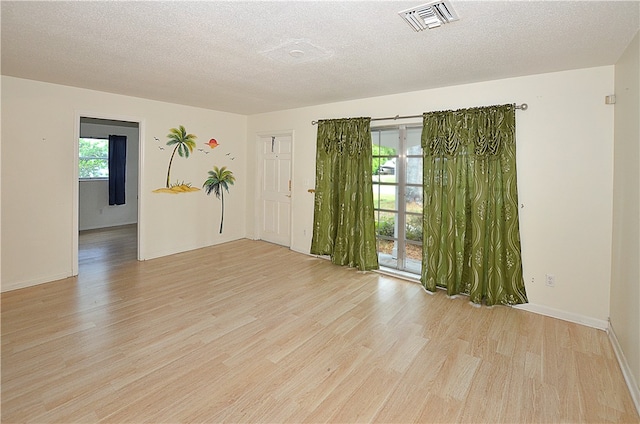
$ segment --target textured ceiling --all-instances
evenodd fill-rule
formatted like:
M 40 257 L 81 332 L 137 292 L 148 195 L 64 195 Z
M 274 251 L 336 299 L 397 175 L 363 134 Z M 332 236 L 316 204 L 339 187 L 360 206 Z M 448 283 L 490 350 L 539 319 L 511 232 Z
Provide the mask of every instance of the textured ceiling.
M 261 2 L 222 1 L 200 2 L 52 1 L 38 2 L 6 1 L 1 2 L 1 72 L 6 75 L 242 114 L 250 114 L 410 91 L 525 75 L 614 64 L 640 27 L 640 1 L 450 1 L 461 20 L 416 34 L 396 12 L 428 2 L 418 1 L 296 1 Z

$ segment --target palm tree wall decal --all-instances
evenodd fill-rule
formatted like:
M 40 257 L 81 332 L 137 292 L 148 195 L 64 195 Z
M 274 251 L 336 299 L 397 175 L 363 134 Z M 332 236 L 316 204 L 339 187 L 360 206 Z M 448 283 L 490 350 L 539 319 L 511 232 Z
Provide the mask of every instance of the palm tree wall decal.
M 195 140 L 197 137 L 192 134 L 187 134 L 184 126 L 180 125 L 179 128 L 171 128 L 170 132 L 167 136 L 169 140 L 166 144 L 169 145 L 175 145 L 169 162 L 166 183 L 166 188 L 170 188 L 170 172 L 174 156 L 176 152 L 182 157 L 188 158 L 190 153 L 196 145 Z
M 208 171 L 209 177 L 203 185 L 208 196 L 212 191 L 217 198 L 221 199 L 222 208 L 220 228 L 219 233 L 221 234 L 223 230 L 224 206 L 224 191 L 229 191 L 229 186 L 234 184 L 235 178 L 232 172 L 224 167 L 218 169 L 218 167 L 214 166 L 212 171 Z

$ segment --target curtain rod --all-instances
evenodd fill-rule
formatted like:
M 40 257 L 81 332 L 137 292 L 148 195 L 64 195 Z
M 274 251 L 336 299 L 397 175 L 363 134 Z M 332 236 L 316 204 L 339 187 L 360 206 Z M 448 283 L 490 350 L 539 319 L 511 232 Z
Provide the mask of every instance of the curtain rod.
M 388 120 L 406 119 L 415 118 L 420 118 L 424 115 L 420 114 L 422 115 L 413 115 L 403 116 L 397 115 L 393 117 L 375 118 L 371 118 L 371 121 Z M 524 103 L 520 105 L 515 105 L 515 109 L 523 110 L 524 111 L 528 109 L 528 107 L 527 103 Z M 311 125 L 315 125 L 319 122 L 317 121 L 311 121 Z

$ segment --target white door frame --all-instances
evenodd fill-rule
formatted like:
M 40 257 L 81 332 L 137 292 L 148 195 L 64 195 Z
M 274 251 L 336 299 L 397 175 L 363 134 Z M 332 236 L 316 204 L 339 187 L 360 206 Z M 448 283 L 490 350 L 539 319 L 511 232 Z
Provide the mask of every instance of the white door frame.
M 292 183 L 290 207 L 292 212 L 295 200 L 294 189 L 295 189 L 294 178 L 294 171 L 295 167 L 293 158 L 295 153 L 295 143 L 294 130 L 278 130 L 274 131 L 256 132 L 255 142 L 256 146 L 256 174 L 255 199 L 262 199 L 263 175 L 264 171 L 263 167 L 261 138 L 266 137 L 274 137 L 291 136 L 291 177 Z M 262 240 L 262 233 L 263 211 L 261 200 L 255 204 L 254 224 L 256 240 Z M 289 248 L 291 248 L 291 241 L 293 234 L 292 230 L 294 227 L 294 214 L 290 213 Z
M 143 167 L 144 159 L 145 120 L 141 118 L 137 117 L 82 111 L 75 111 L 74 124 L 74 151 L 72 211 L 72 226 L 73 230 L 72 245 L 72 276 L 78 275 L 79 269 L 78 260 L 79 238 L 79 179 L 78 159 L 80 131 L 80 119 L 83 117 L 118 121 L 133 122 L 138 123 L 138 133 L 139 137 L 138 148 L 138 177 L 137 216 L 137 260 L 142 260 L 145 256 L 142 250 L 143 245 L 142 241 L 144 232 L 142 224 L 143 210 L 143 204 L 142 200 L 144 191 L 143 186 L 143 179 L 144 171 Z

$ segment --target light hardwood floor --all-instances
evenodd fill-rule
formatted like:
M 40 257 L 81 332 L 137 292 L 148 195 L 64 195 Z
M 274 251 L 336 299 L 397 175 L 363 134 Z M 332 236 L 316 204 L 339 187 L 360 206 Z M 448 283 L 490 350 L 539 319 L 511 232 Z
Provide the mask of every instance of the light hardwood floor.
M 374 273 L 362 273 L 263 242 L 242 240 L 144 262 L 135 262 L 135 247 L 110 249 L 97 237 L 81 257 L 80 276 L 2 294 L 2 422 L 167 422 L 327 422 L 602 423 L 606 422 L 635 423 L 639 421 L 607 336 L 601 331 L 507 307 L 473 307 L 465 298 L 449 299 L 443 293 L 427 294 L 420 285 Z M 100 243 L 109 261 L 105 266 L 99 259 Z M 128 253 L 115 260 L 113 256 L 129 249 Z

